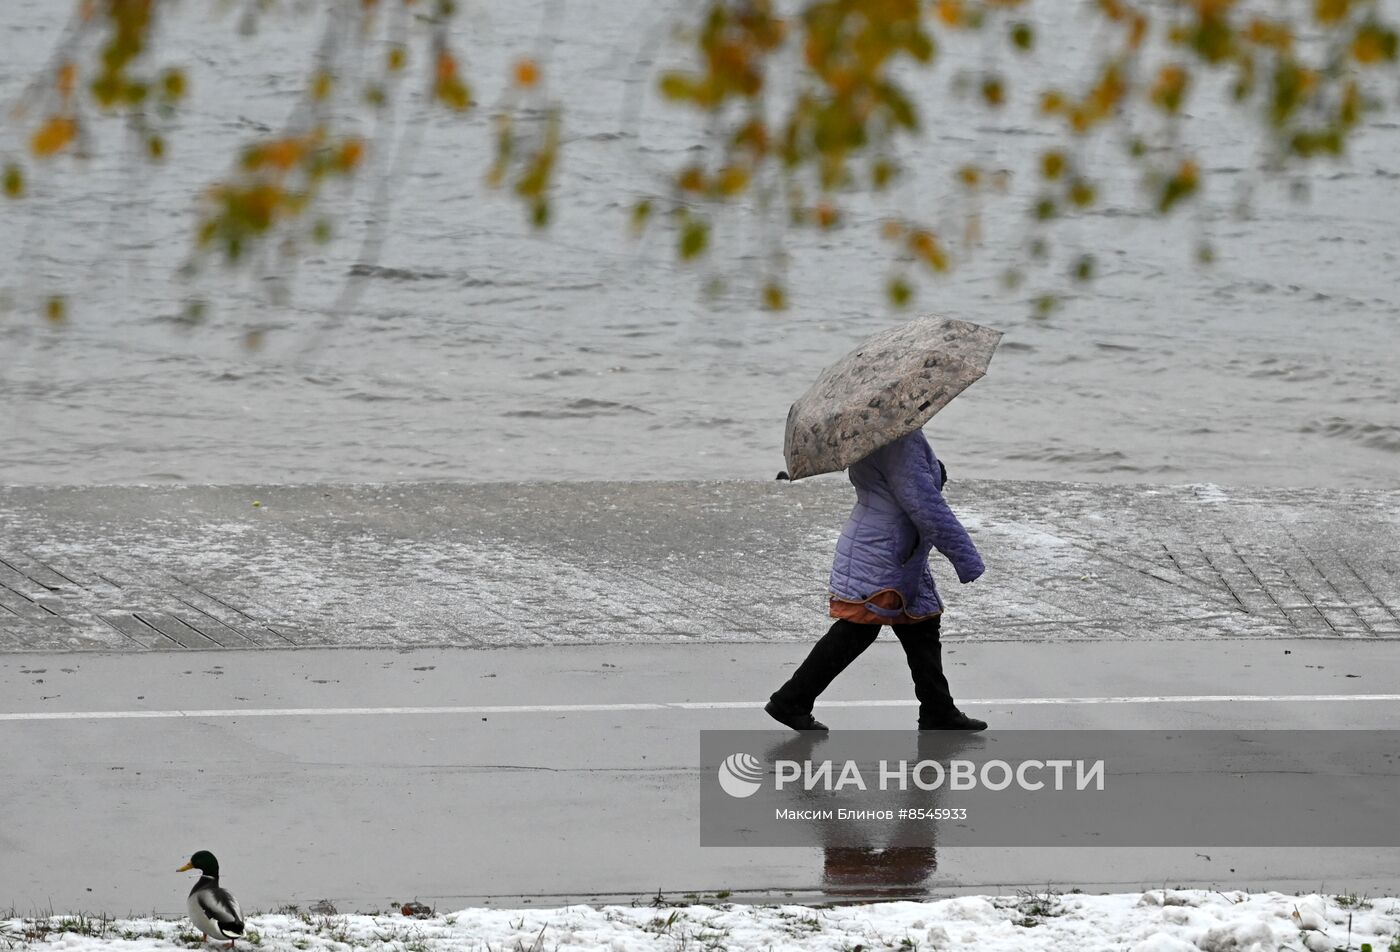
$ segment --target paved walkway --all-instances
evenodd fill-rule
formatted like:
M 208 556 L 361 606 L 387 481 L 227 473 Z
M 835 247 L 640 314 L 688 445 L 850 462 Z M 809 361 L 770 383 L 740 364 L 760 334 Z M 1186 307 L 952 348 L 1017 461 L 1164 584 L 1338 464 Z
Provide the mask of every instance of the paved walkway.
M 833 544 L 853 498 L 850 486 L 839 476 L 796 483 L 714 482 L 163 488 L 0 488 L 0 651 L 543 645 L 806 641 L 825 627 L 825 581 Z M 1400 638 L 1400 491 L 1226 490 L 1210 486 L 1142 487 L 956 480 L 948 493 L 987 559 L 990 571 L 975 585 L 959 586 L 946 563 L 934 567 L 951 609 L 945 628 L 949 640 L 1180 639 L 1233 637 Z
M 1400 849 L 1254 849 L 1192 844 L 1171 848 L 942 848 L 914 872 L 873 856 L 867 865 L 836 864 L 818 848 L 703 848 L 699 846 L 700 729 L 769 729 L 759 703 L 802 657 L 799 644 L 669 644 L 466 651 L 451 649 L 201 653 L 0 655 L 0 906 L 21 911 L 181 913 L 190 880 L 173 872 L 196 848 L 212 849 L 246 910 L 330 900 L 342 911 L 380 909 L 415 897 L 445 911 L 479 903 L 560 905 L 574 900 L 646 901 L 659 890 L 671 897 L 728 890 L 738 899 L 817 901 L 903 894 L 1069 889 L 1128 891 L 1178 885 L 1400 895 Z M 1400 729 L 1400 640 L 1220 640 L 1205 642 L 970 643 L 947 647 L 949 677 L 964 707 L 1002 729 Z M 889 636 L 876 643 L 822 698 L 817 712 L 837 729 L 908 729 L 916 715 L 902 652 Z

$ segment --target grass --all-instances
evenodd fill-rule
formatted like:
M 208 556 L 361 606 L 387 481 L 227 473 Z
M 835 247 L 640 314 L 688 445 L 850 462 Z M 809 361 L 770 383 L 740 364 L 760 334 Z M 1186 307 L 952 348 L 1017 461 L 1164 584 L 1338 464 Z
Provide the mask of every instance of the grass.
M 1014 903 L 1009 901 L 1002 904 L 1004 908 L 1013 906 L 1019 914 L 1019 918 L 1014 919 L 1013 923 L 1024 928 L 1033 928 L 1042 924 L 1048 918 L 1061 916 L 1065 912 L 1060 903 L 1060 894 L 1047 886 L 1043 892 L 1020 890 Z
M 809 915 L 803 915 L 781 909 L 776 916 L 780 923 L 780 927 L 791 936 L 798 938 L 823 932 L 826 925 L 821 920 L 819 912 L 814 911 Z
M 671 938 L 675 943 L 676 952 L 687 952 L 692 949 L 697 949 L 701 952 L 722 952 L 727 946 L 732 930 L 716 925 L 713 919 L 697 923 L 693 921 L 687 913 L 680 909 L 671 909 L 668 914 L 655 916 L 648 922 L 640 927 L 642 931 Z
M 1368 909 L 1372 906 L 1369 897 L 1365 895 L 1359 896 L 1354 893 L 1333 896 L 1333 900 L 1338 907 L 1346 909 Z

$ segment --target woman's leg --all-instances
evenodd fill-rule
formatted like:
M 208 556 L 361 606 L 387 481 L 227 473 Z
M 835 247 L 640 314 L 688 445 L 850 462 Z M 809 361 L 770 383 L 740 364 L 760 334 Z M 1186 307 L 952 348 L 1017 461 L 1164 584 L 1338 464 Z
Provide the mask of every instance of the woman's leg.
M 782 715 L 809 715 L 817 698 L 843 670 L 853 662 L 877 637 L 881 626 L 855 623 L 842 619 L 835 622 L 828 631 L 813 647 L 806 658 L 785 684 L 771 696 L 769 713 L 786 723 Z
M 985 722 L 967 716 L 956 708 L 941 662 L 940 615 L 914 624 L 893 626 L 905 654 L 914 683 L 916 697 L 920 705 L 918 724 L 920 729 L 981 730 L 987 727 Z

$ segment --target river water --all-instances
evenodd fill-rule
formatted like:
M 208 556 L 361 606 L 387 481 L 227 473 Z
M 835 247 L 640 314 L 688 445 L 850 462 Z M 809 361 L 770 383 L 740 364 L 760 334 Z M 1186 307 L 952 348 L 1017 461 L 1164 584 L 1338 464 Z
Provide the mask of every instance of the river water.
M 855 201 L 841 229 L 789 236 L 791 309 L 771 314 L 754 306 L 764 245 L 742 213 L 725 220 L 721 248 L 703 269 L 678 266 L 665 235 L 632 238 L 626 211 L 639 196 L 665 193 L 664 179 L 703 138 L 689 117 L 646 96 L 648 64 L 679 60 L 663 39 L 685 4 L 542 0 L 468 6 L 456 28 L 483 106 L 461 121 L 405 105 L 399 127 L 421 123 L 421 142 L 394 188 L 388 239 L 360 298 L 332 315 L 370 208 L 365 186 L 335 198 L 345 240 L 316 253 L 297 270 L 290 304 L 272 305 L 256 276 L 210 274 L 199 286 L 213 306 L 205 324 L 188 331 L 175 320 L 190 289 L 173 275 L 190 250 L 195 196 L 227 167 L 239 144 L 282 124 L 296 101 L 321 24 L 313 13 L 270 14 L 247 40 L 211 1 L 186 0 L 163 39 L 164 59 L 189 66 L 193 91 L 173 143 L 176 158 L 158 171 L 121 157 L 122 136 L 105 126 L 95 140 L 110 153 L 79 166 L 66 159 L 32 177 L 29 198 L 0 205 L 0 482 L 33 484 L 575 479 L 770 478 L 780 469 L 785 411 L 820 369 L 866 334 L 903 318 L 883 303 L 890 253 L 877 236 L 879 219 L 897 212 L 952 222 L 963 208 L 948 171 L 969 158 L 1013 172 L 1012 196 L 984 207 L 985 244 L 949 277 L 923 282 L 916 310 L 990 323 L 1007 335 L 988 375 L 934 420 L 927 431 L 955 477 L 1298 486 L 1388 487 L 1400 471 L 1400 127 L 1394 114 L 1373 117 L 1345 161 L 1314 168 L 1305 201 L 1281 181 L 1260 187 L 1248 216 L 1232 214 L 1238 187 L 1260 163 L 1246 123 L 1206 97 L 1186 127 L 1212 177 L 1200 209 L 1167 223 L 1142 215 L 1130 172 L 1101 147 L 1099 167 L 1113 167 L 1099 209 L 1058 232 L 1062 254 L 1096 253 L 1100 275 L 1087 287 L 1039 277 L 1008 293 L 999 276 L 1023 260 L 1034 152 L 1053 139 L 1018 106 L 996 115 L 944 96 L 922 144 L 903 153 L 912 171 L 889 198 Z M 482 183 L 490 152 L 490 115 L 513 57 L 534 52 L 565 111 L 566 142 L 552 228 L 534 234 L 520 208 Z M 49 55 L 69 8 L 51 0 L 6 0 L 0 19 L 0 100 L 11 102 Z M 1078 75 L 1095 38 L 1082 11 L 1065 3 L 1015 76 Z M 71 316 L 62 328 L 41 320 L 35 303 L 57 290 L 70 296 Z M 1062 308 L 1037 318 L 1030 300 L 1047 287 L 1068 293 Z M 1203 234 L 1216 245 L 1216 263 L 1203 269 L 1193 253 Z M 24 145 L 10 123 L 0 140 L 7 156 Z M 729 289 L 710 299 L 701 288 L 720 276 Z M 244 348 L 248 329 L 265 331 L 261 349 Z M 919 82 L 946 91 L 950 70 Z

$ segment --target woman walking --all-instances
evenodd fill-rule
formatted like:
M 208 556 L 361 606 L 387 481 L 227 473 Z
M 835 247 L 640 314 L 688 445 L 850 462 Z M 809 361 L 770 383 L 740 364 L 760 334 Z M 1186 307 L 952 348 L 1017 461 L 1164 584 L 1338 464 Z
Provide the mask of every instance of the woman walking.
M 942 495 L 947 473 L 919 428 L 849 465 L 849 477 L 857 492 L 857 501 L 839 539 L 830 579 L 830 613 L 836 620 L 787 682 L 774 693 L 764 709 L 779 722 L 798 731 L 827 731 L 827 727 L 811 714 L 817 696 L 877 638 L 882 625 L 891 625 L 905 653 L 919 704 L 918 729 L 977 731 L 988 727 L 984 721 L 967 716 L 956 707 L 941 665 L 940 618 L 943 607 L 928 567 L 929 552 L 934 548 L 952 563 L 962 584 L 980 577 L 985 569 L 976 547 Z

